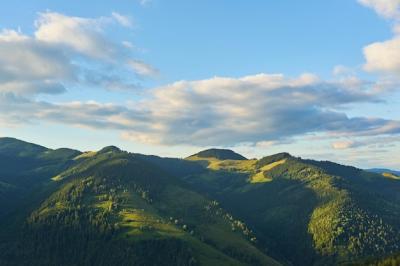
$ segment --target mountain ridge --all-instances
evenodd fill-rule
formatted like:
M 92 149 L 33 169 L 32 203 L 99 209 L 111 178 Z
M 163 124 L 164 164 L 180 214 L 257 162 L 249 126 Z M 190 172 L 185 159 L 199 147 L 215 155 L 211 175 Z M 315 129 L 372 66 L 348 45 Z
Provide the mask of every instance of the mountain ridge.
M 18 145 L 11 145 L 8 138 L 6 147 L 20 147 L 3 149 L 7 156 L 0 159 L 6 160 L 0 170 L 0 219 L 0 261 L 1 265 L 12 265 L 11 261 L 18 261 L 21 265 L 30 264 L 85 265 L 117 262 L 121 264 L 172 265 L 335 265 L 339 263 L 360 263 L 370 256 L 380 258 L 400 251 L 400 225 L 397 218 L 400 214 L 399 181 L 360 169 L 331 162 L 302 159 L 286 153 L 280 153 L 257 159 L 244 159 L 224 150 L 222 157 L 218 148 L 205 153 L 204 157 L 190 156 L 186 159 L 166 158 L 126 152 L 114 146 L 108 146 L 96 152 L 83 152 L 67 149 L 45 150 L 36 154 L 30 153 L 33 144 L 16 141 Z M 91 248 L 94 243 L 99 247 L 97 251 Z M 2 144 L 0 138 L 0 156 Z
M 247 158 L 231 150 L 227 149 L 210 148 L 210 149 L 203 150 L 199 152 L 188 157 L 188 158 L 192 157 L 207 158 L 213 158 L 221 160 L 247 160 Z

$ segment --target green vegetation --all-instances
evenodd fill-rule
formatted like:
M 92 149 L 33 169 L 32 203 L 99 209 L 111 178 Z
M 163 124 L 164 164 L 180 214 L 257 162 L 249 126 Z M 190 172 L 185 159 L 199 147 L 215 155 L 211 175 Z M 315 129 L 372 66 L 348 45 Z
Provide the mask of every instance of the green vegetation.
M 13 219 L 21 219 L 20 227 L 16 226 L 11 236 L 10 230 L 1 232 L 4 240 L 0 245 L 0 264 L 5 265 L 49 265 L 120 265 L 280 265 L 256 247 L 256 238 L 244 223 L 236 219 L 214 201 L 188 188 L 185 183 L 138 156 L 121 151 L 114 147 L 109 147 L 89 156 L 73 155 L 73 164 L 61 171 L 55 171 L 52 179 L 47 186 L 49 194 L 43 193 L 41 199 L 28 207 L 33 210 L 26 216 L 17 214 Z
M 253 183 L 263 183 L 267 182 L 272 181 L 272 178 L 268 177 L 268 171 L 279 165 L 284 164 L 286 161 L 286 159 L 281 159 L 283 160 L 276 161 L 265 165 L 259 168 L 258 167 L 258 172 L 250 177 L 250 182 Z
M 276 257 L 287 259 L 297 265 L 323 264 L 328 265 L 348 262 L 371 255 L 380 256 L 399 250 L 400 236 L 400 222 L 396 219 L 400 212 L 398 193 L 400 185 L 379 175 L 365 172 L 361 170 L 328 162 L 319 162 L 295 158 L 286 153 L 282 153 L 263 158 L 252 164 L 253 169 L 248 168 L 244 171 L 234 171 L 214 166 L 224 165 L 224 161 L 210 160 L 208 167 L 211 171 L 205 174 L 195 174 L 185 180 L 200 190 L 211 194 L 218 199 L 224 207 L 243 219 L 258 233 L 259 242 Z M 247 174 L 238 176 L 238 172 Z
M 210 149 L 191 156 L 184 160 L 127 153 L 111 145 L 97 152 L 80 152 L 68 149 L 53 150 L 13 139 L 6 138 L 0 141 L 0 265 L 338 265 L 397 265 L 398 257 L 396 252 L 400 252 L 400 214 L 399 181 L 391 176 L 366 172 L 356 168 L 323 161 L 302 160 L 285 153 L 249 160 L 229 150 Z

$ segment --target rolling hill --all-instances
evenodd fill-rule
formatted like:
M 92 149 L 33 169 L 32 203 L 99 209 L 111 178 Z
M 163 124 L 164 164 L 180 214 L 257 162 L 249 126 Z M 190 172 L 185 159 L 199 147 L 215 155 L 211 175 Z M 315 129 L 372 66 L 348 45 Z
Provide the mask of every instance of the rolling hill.
M 0 261 L 2 265 L 142 265 L 281 265 L 258 249 L 256 238 L 243 222 L 238 220 L 214 201 L 188 188 L 182 181 L 136 155 L 124 152 L 115 147 L 107 147 L 95 153 L 80 153 L 74 157 L 69 167 L 54 171 L 53 175 L 44 186 L 46 193 L 38 193 L 42 198 L 26 207 L 32 211 L 12 226 L 6 225 L 7 229 L 1 232 L 2 237 Z M 21 219 L 21 212 L 11 216 L 15 219 Z M 33 169 L 40 168 L 41 160 Z M 43 153 L 55 152 L 43 149 Z
M 10 138 L 0 138 L 0 265 L 318 265 L 361 264 L 383 260 L 400 251 L 400 180 L 326 161 L 306 160 L 282 153 L 258 159 L 248 159 L 230 150 L 211 149 L 200 152 L 185 159 L 165 158 L 125 152 L 112 145 L 96 152 L 82 152 L 69 149 L 52 149 Z

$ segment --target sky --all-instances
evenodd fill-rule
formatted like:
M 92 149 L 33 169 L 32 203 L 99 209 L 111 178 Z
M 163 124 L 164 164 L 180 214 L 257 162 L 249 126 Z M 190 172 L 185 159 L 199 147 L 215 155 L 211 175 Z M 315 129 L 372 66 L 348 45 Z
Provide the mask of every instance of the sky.
M 255 0 L 251 1 L 205 0 L 199 1 L 157 0 L 83 1 L 17 0 L 0 2 L 0 136 L 14 137 L 53 148 L 68 147 L 86 151 L 114 145 L 131 152 L 176 157 L 185 157 L 202 149 L 213 147 L 230 148 L 250 158 L 257 158 L 283 151 L 305 158 L 334 161 L 365 168 L 380 167 L 400 169 L 400 0 L 272 1 Z

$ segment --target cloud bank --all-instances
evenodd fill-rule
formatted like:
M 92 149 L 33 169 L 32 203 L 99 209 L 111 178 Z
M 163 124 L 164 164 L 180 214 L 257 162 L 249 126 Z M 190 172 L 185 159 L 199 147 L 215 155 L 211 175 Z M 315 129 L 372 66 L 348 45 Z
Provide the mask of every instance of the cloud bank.
M 358 136 L 400 134 L 400 121 L 387 120 L 378 118 L 360 117 L 349 117 L 341 110 L 351 104 L 380 101 L 373 84 L 352 81 L 328 82 L 319 80 L 315 75 L 305 74 L 295 78 L 289 78 L 279 74 L 259 74 L 237 78 L 216 77 L 211 79 L 193 81 L 181 81 L 150 90 L 144 99 L 134 102 L 132 107 L 94 102 L 77 102 L 58 104 L 35 101 L 5 93 L 0 100 L 0 121 L 6 121 L 13 123 L 40 121 L 49 121 L 99 129 L 114 129 L 120 131 L 124 138 L 145 143 L 169 145 L 185 144 L 202 146 L 213 145 L 233 145 L 244 142 L 280 141 L 305 134 L 320 133 L 335 136 Z

